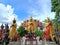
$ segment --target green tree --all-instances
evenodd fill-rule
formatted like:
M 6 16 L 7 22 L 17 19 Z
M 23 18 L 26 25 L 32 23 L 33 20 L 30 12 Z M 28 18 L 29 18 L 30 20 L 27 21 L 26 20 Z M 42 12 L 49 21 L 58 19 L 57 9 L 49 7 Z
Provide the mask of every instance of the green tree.
M 52 6 L 52 12 L 56 12 L 55 19 L 54 18 L 55 21 L 54 22 L 56 26 L 57 30 L 58 30 L 59 27 L 60 29 L 60 0 L 51 0 Z
M 60 8 L 60 0 L 51 0 L 52 6 L 52 12 L 56 12 L 56 16 L 55 17 L 59 16 Z
M 57 32 L 59 32 L 60 24 L 60 0 L 51 0 L 52 6 L 52 12 L 55 12 L 56 13 L 54 22 L 55 24 L 55 26 L 54 26 L 57 34 Z M 56 41 L 58 42 L 58 38 L 56 34 L 56 38 L 57 40 Z M 59 34 L 59 33 L 58 33 L 58 34 Z
M 26 30 L 25 29 L 23 26 L 19 26 L 18 30 L 17 28 L 18 35 L 19 33 L 22 38 L 25 34 L 28 34 L 28 31 Z
M 36 28 L 34 33 L 37 34 L 41 39 L 42 35 L 43 34 L 46 32 L 42 30 L 38 30 L 38 28 Z
M 55 12 L 57 12 L 55 11 L 60 9 L 60 0 L 51 0 L 52 6 L 52 11 Z

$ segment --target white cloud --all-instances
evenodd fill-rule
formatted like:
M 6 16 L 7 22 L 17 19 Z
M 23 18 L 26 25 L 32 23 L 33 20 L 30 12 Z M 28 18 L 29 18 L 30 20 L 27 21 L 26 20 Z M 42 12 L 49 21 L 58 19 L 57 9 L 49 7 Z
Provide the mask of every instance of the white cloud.
M 11 5 L 8 5 L 0 4 L 0 26 L 3 22 L 3 24 L 8 23 L 10 26 L 12 23 L 12 21 L 15 17 L 17 21 L 17 23 L 19 23 L 18 20 L 17 16 L 18 15 L 14 14 L 14 7 L 13 9 Z
M 21 20 L 17 21 L 17 28 L 22 25 L 20 24 L 24 22 L 23 21 L 19 21 Z
M 35 5 L 31 7 L 28 9 L 29 16 L 31 15 L 34 16 L 32 17 L 41 21 L 44 21 L 48 16 L 50 19 L 54 19 L 55 17 L 55 13 L 53 12 L 51 12 L 51 1 L 49 0 L 43 1 L 45 0 L 36 0 L 38 1 L 34 0 L 36 1 L 32 1 L 29 3 L 34 2 L 33 4 Z

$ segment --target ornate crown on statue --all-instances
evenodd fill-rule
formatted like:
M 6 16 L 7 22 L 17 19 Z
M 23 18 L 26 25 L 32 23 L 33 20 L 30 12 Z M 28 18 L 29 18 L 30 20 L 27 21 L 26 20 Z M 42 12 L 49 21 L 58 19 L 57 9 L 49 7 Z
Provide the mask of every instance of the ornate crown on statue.
M 14 17 L 13 23 L 16 23 L 16 19 Z

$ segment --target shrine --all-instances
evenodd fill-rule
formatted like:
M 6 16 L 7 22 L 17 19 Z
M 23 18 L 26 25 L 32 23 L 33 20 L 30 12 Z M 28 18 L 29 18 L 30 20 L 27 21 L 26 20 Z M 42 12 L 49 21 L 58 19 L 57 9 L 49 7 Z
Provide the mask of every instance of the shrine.
M 24 27 L 26 27 L 24 28 L 30 32 L 31 29 L 33 33 L 36 28 L 42 29 L 42 22 L 39 22 L 39 20 L 36 20 L 31 17 L 30 18 L 30 19 L 25 21 L 22 23 L 20 24 Z

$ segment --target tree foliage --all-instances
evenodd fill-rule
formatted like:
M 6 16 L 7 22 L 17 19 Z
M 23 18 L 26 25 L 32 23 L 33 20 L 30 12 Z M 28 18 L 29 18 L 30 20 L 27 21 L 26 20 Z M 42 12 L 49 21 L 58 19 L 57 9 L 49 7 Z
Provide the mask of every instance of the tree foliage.
M 55 24 L 56 26 L 57 24 L 56 29 L 58 25 L 59 28 L 60 26 L 60 18 L 59 14 L 60 10 L 60 0 L 51 0 L 52 6 L 52 11 L 55 12 L 56 12 L 55 19 L 53 20 Z
M 36 34 L 40 37 L 42 37 L 42 34 L 46 33 L 42 30 L 38 30 L 38 28 L 35 29 L 35 34 Z
M 52 20 L 54 28 L 58 28 L 56 27 L 60 28 L 60 20 L 59 22 L 56 18 Z
M 25 29 L 23 26 L 19 26 L 18 30 L 17 28 L 18 35 L 19 33 L 21 37 L 22 37 L 29 32 L 26 30 Z
M 51 0 L 52 6 L 52 11 L 55 12 L 58 10 L 60 10 L 60 0 Z

